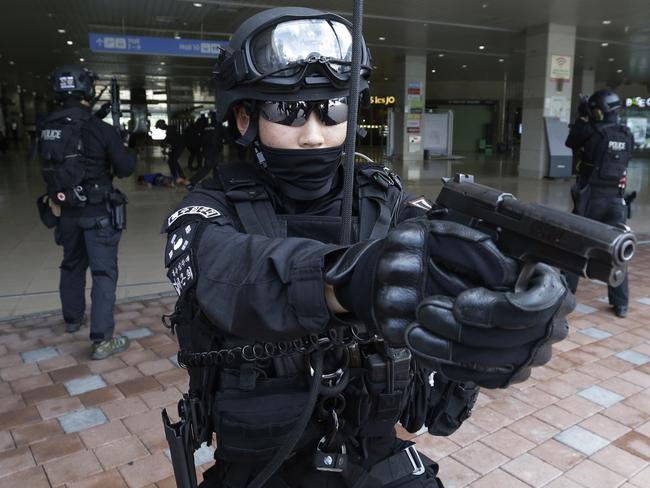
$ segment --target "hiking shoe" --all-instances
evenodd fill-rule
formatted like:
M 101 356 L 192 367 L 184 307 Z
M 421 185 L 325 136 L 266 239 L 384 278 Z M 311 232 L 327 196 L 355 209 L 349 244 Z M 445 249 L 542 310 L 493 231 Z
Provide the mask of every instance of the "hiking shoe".
M 74 333 L 80 330 L 80 328 L 85 324 L 87 316 L 85 314 L 82 319 L 78 322 L 68 323 L 65 324 L 65 329 L 67 333 Z
M 92 350 L 91 359 L 96 360 L 105 359 L 112 355 L 123 351 L 127 349 L 129 344 L 129 338 L 122 336 L 116 336 L 111 339 L 102 341 L 97 343 L 93 343 Z

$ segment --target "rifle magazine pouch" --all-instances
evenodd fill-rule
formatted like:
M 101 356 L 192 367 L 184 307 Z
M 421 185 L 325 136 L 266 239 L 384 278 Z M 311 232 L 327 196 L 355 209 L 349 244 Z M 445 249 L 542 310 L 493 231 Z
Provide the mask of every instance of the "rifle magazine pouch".
M 40 218 L 41 222 L 49 229 L 54 228 L 58 225 L 59 221 L 59 217 L 55 216 L 52 211 L 52 210 L 47 201 L 48 197 L 46 193 L 37 198 L 36 203 Z
M 250 389 L 248 384 L 244 391 L 237 388 L 221 390 L 214 397 L 213 414 L 217 444 L 216 457 L 225 461 L 239 461 L 246 459 L 252 462 L 269 460 L 282 445 L 303 412 L 308 400 L 308 390 L 297 390 L 286 386 L 287 379 L 275 379 L 257 380 L 254 389 Z
M 182 420 L 172 425 L 165 408 L 162 412 L 162 417 L 166 439 L 169 445 L 174 473 L 178 488 L 197 488 L 196 474 L 193 454 L 194 450 L 191 444 L 190 422 Z

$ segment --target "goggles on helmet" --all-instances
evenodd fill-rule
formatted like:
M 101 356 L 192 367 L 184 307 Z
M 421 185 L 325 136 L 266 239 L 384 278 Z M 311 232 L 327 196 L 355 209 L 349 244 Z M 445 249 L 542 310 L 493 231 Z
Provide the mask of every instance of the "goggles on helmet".
M 258 105 L 259 112 L 263 118 L 271 122 L 287 126 L 298 127 L 304 126 L 313 111 L 317 111 L 321 122 L 328 126 L 337 125 L 347 121 L 348 117 L 348 98 L 345 97 L 315 101 L 298 101 L 276 102 L 271 101 L 263 102 Z
M 351 74 L 352 38 L 350 27 L 341 21 L 329 18 L 305 18 L 288 20 L 270 26 L 251 35 L 243 44 L 240 50 L 234 52 L 231 65 L 226 67 L 234 71 L 226 86 L 260 84 L 272 90 L 284 91 L 304 85 L 308 86 L 325 84 L 340 88 L 347 88 Z M 370 61 L 364 44 L 362 62 L 364 71 L 370 73 Z

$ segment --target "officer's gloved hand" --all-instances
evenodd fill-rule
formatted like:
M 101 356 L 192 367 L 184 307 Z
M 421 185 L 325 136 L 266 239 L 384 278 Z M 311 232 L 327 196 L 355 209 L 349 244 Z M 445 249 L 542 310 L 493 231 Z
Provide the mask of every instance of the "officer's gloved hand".
M 405 346 L 405 330 L 415 318 L 415 312 L 418 305 L 425 297 L 438 294 L 455 297 L 466 289 L 482 286 L 492 289 L 510 289 L 517 278 L 517 267 L 514 261 L 504 256 L 486 234 L 455 222 L 420 219 L 412 219 L 401 224 L 391 231 L 384 239 L 356 244 L 350 248 L 334 263 L 329 266 L 326 279 L 333 286 L 338 301 L 380 335 L 392 346 Z
M 456 381 L 470 381 L 487 388 L 504 388 L 513 383 L 520 382 L 528 378 L 532 367 L 542 365 L 551 360 L 552 344 L 565 338 L 568 332 L 566 316 L 575 306 L 575 297 L 567 288 L 565 281 L 556 271 L 546 265 L 538 264 L 525 290 L 519 292 L 490 290 L 484 287 L 469 289 L 455 298 L 438 295 L 426 298 L 417 308 L 417 319 L 406 331 L 407 345 L 422 363 Z

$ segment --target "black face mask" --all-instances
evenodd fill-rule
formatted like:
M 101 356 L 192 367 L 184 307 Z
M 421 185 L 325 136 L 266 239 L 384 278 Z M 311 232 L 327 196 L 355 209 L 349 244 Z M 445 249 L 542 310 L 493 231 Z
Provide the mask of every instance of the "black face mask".
M 273 148 L 260 144 L 261 151 L 268 165 L 267 170 L 273 177 L 280 190 L 290 198 L 297 200 L 314 200 L 323 196 L 331 189 L 341 158 L 343 146 L 320 149 L 281 149 Z

